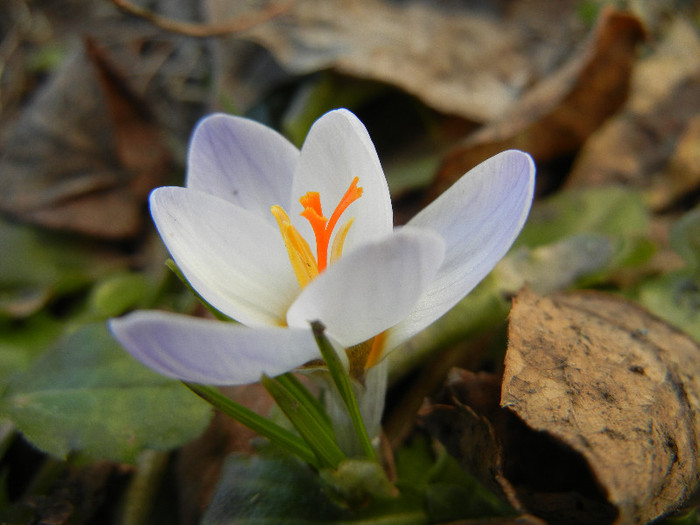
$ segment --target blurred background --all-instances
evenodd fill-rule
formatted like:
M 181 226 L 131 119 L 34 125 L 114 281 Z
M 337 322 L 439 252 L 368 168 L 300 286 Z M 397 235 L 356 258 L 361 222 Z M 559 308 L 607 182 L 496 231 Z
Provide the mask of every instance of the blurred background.
M 208 407 L 177 383 L 156 376 L 131 360 L 109 336 L 104 321 L 137 308 L 162 308 L 201 316 L 204 310 L 164 264 L 167 256 L 148 215 L 147 196 L 155 186 L 183 184 L 189 136 L 198 119 L 216 110 L 246 116 L 276 128 L 300 147 L 311 124 L 327 110 L 347 106 L 366 124 L 388 177 L 397 225 L 403 223 L 476 164 L 502 150 L 516 147 L 532 154 L 538 167 L 537 200 L 528 224 L 513 251 L 467 302 L 405 347 L 392 362 L 393 388 L 386 417 L 387 440 L 395 449 L 416 431 L 416 413 L 424 397 L 436 393 L 453 366 L 500 374 L 510 299 L 524 284 L 542 294 L 574 288 L 604 289 L 632 299 L 696 339 L 700 338 L 700 216 L 696 209 L 700 195 L 700 2 L 688 0 L 341 0 L 322 2 L 307 0 L 0 0 L 0 523 L 197 523 L 215 490 L 223 458 L 233 451 L 251 451 L 247 431 L 211 415 Z M 256 386 L 228 392 L 262 411 L 270 404 Z

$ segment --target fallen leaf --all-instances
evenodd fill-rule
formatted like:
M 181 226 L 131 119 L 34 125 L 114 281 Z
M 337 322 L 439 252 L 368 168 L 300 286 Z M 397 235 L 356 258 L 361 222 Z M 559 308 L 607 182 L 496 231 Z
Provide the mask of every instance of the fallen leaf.
M 570 0 L 553 3 L 544 0 L 467 3 L 429 0 L 409 3 L 378 0 L 323 2 L 297 0 L 290 11 L 235 37 L 260 44 L 270 50 L 286 71 L 301 75 L 328 69 L 357 78 L 374 80 L 395 86 L 417 97 L 436 110 L 479 122 L 489 121 L 502 115 L 530 85 L 549 73 L 570 53 L 585 32 L 585 26 L 577 14 L 578 2 Z M 234 18 L 251 9 L 260 10 L 277 0 L 240 3 L 209 0 L 212 21 Z
M 493 487 L 497 487 L 515 508 L 533 513 L 551 523 L 647 523 L 681 508 L 700 486 L 699 448 L 700 430 L 700 347 L 691 339 L 633 303 L 609 294 L 586 292 L 540 297 L 526 289 L 516 297 L 510 317 L 508 352 L 506 356 L 499 405 L 493 377 L 484 377 L 467 372 L 454 373 L 444 392 L 422 411 L 425 425 L 470 469 Z
M 459 459 L 464 467 L 479 478 L 483 483 L 521 513 L 531 512 L 545 518 L 548 523 L 576 524 L 593 523 L 611 523 L 617 514 L 615 508 L 607 502 L 600 488 L 594 481 L 590 470 L 578 455 L 545 433 L 533 431 L 512 413 L 499 405 L 501 381 L 500 376 L 483 372 L 475 373 L 466 370 L 454 369 L 450 374 L 444 389 L 422 407 L 419 419 L 431 434 L 442 442 L 450 453 Z
M 523 96 L 522 100 L 498 120 L 469 136 L 448 153 L 438 173 L 437 179 L 431 194 L 435 197 L 467 171 L 484 160 L 505 149 L 516 148 L 529 152 L 537 162 L 549 161 L 575 152 L 595 130 L 623 104 L 627 96 L 630 77 L 636 54 L 637 44 L 644 38 L 644 31 L 638 18 L 628 13 L 607 9 L 602 12 L 594 32 L 580 50 L 557 71 L 537 84 Z
M 700 37 L 688 21 L 679 17 L 673 21 L 663 38 L 654 48 L 653 53 L 641 60 L 633 73 L 629 99 L 623 110 L 592 135 L 580 153 L 567 179 L 567 185 L 573 187 L 596 185 L 625 184 L 646 190 L 649 201 L 654 209 L 665 209 L 700 186 L 700 167 L 698 157 L 700 138 L 700 62 L 696 59 L 700 53 Z
M 185 41 L 180 37 L 164 34 L 124 18 L 110 18 L 87 9 L 85 27 L 77 33 L 88 38 L 88 53 L 75 38 L 67 45 L 72 51 L 29 102 L 7 133 L 0 162 L 0 210 L 15 219 L 53 229 L 66 230 L 103 238 L 116 239 L 131 237 L 139 233 L 144 217 L 144 201 L 149 191 L 171 172 L 171 156 L 164 134 L 183 139 L 203 110 L 207 89 L 196 89 L 205 80 L 200 70 L 207 65 L 205 44 Z
M 509 333 L 510 341 L 505 363 L 501 403 L 535 430 L 546 432 L 582 455 L 619 513 L 616 523 L 647 523 L 678 508 L 700 485 L 700 348 L 691 338 L 671 327 L 633 303 L 605 294 L 583 293 L 542 298 L 524 291 L 516 299 L 511 313 Z

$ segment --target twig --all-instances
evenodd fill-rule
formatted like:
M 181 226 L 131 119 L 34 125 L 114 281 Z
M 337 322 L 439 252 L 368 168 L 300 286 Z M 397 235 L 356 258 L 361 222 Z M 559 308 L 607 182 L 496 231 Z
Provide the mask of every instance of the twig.
M 208 37 L 221 36 L 246 30 L 264 22 L 292 8 L 292 2 L 284 2 L 272 4 L 260 11 L 246 14 L 219 24 L 202 24 L 179 21 L 165 17 L 132 3 L 128 0 L 112 0 L 113 4 L 124 12 L 141 18 L 164 30 L 188 36 L 203 38 Z

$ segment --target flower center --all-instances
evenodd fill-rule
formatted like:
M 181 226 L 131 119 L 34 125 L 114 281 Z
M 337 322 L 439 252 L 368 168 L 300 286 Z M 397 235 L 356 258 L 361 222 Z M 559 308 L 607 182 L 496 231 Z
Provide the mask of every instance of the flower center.
M 302 289 L 315 277 L 326 268 L 329 262 L 329 244 L 334 230 L 340 218 L 349 205 L 362 196 L 363 189 L 357 186 L 359 178 L 355 177 L 331 215 L 329 219 L 323 216 L 319 192 L 308 192 L 299 199 L 304 209 L 300 215 L 309 221 L 316 239 L 316 257 L 312 252 L 307 242 L 292 224 L 286 212 L 279 205 L 272 206 L 271 211 L 278 223 L 293 269 Z M 345 238 L 355 218 L 349 218 L 338 230 L 330 247 L 330 263 L 334 262 L 341 256 Z

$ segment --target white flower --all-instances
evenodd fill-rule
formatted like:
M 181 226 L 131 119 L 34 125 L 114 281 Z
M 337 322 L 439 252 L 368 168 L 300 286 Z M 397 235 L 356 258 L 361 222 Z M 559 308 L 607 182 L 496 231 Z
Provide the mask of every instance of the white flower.
M 186 187 L 158 187 L 150 197 L 151 212 L 163 241 L 188 281 L 207 302 L 242 325 L 155 311 L 139 311 L 111 321 L 112 332 L 132 355 L 161 374 L 201 384 L 241 384 L 257 381 L 263 373 L 274 377 L 320 357 L 308 322 L 320 319 L 330 339 L 340 347 L 349 348 L 351 366 L 356 376 L 385 357 L 389 351 L 439 318 L 474 288 L 506 253 L 525 222 L 532 201 L 535 167 L 529 155 L 512 149 L 495 156 L 470 171 L 404 227 L 394 229 L 390 197 L 385 177 L 367 130 L 351 112 L 342 109 L 329 112 L 315 123 L 300 151 L 277 132 L 251 120 L 219 114 L 204 119 L 196 129 L 190 146 Z

